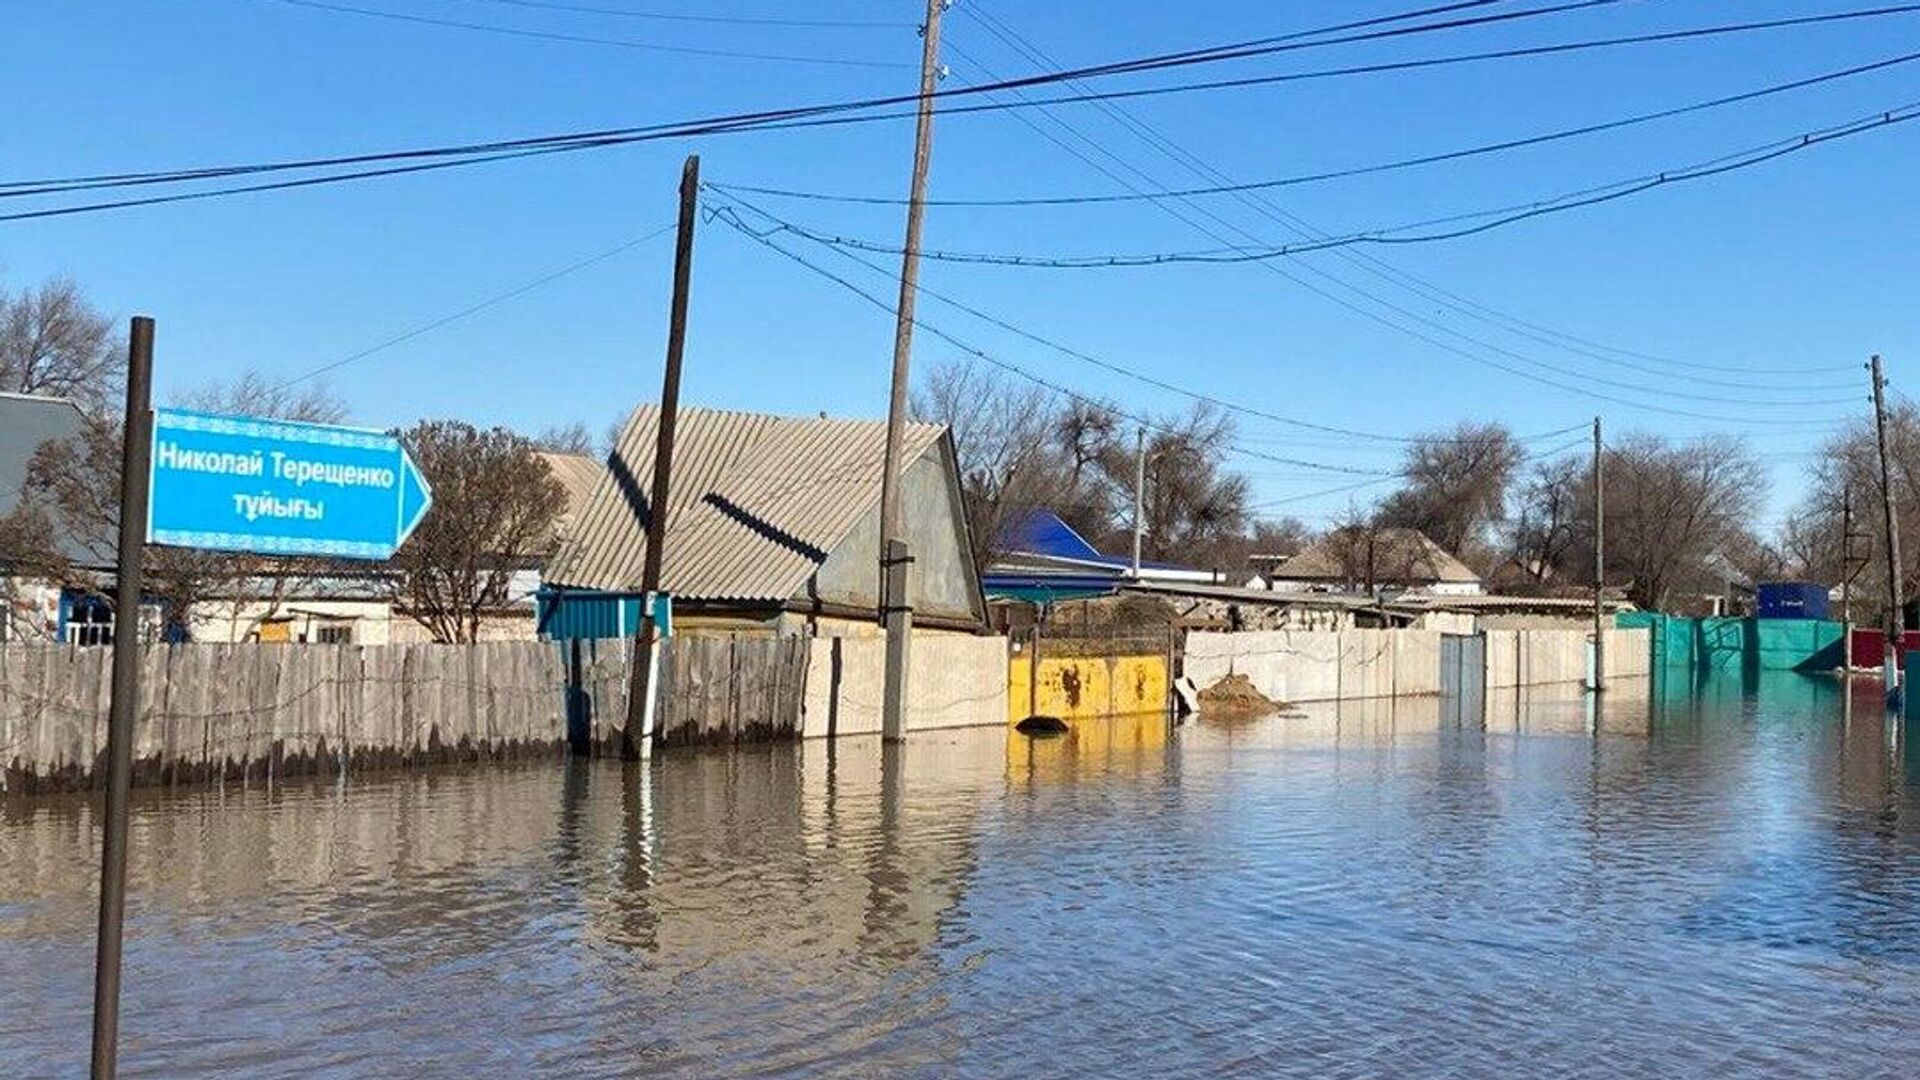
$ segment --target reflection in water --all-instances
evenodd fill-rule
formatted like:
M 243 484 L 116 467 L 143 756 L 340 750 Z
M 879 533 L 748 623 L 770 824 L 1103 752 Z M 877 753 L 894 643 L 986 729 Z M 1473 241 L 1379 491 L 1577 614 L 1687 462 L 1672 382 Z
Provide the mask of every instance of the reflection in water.
M 1614 686 L 1591 723 L 1581 696 L 1505 689 L 1489 696 L 1484 724 L 1449 719 L 1434 699 L 1331 703 L 1279 718 L 1169 727 L 1157 717 L 1078 723 L 1061 739 L 1033 740 L 996 729 L 920 736 L 903 747 L 859 739 L 608 763 L 447 771 L 304 786 L 141 794 L 135 812 L 124 1058 L 129 1076 L 1286 1075 L 1901 1075 L 1920 1052 L 1920 761 L 1871 688 L 1768 673 L 1750 681 Z M 84 1071 L 97 833 L 85 800 L 0 804 L 0 1076 L 64 1078 Z

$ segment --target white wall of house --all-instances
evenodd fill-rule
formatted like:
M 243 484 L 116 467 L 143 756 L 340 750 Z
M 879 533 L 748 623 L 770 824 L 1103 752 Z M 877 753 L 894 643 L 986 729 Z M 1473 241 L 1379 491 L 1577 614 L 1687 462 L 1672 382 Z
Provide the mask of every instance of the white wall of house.
M 58 635 L 60 590 L 55 586 L 38 579 L 0 575 L 0 642 L 47 642 L 56 640 Z

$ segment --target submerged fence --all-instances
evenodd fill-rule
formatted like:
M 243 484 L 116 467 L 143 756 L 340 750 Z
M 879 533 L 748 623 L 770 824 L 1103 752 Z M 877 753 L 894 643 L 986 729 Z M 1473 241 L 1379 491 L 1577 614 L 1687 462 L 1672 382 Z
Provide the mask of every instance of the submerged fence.
M 1452 650 L 1442 662 L 1446 639 L 1457 636 L 1436 631 L 1396 629 L 1361 629 L 1336 631 L 1195 632 L 1186 637 L 1183 675 L 1202 689 L 1231 674 L 1245 675 L 1268 699 L 1290 703 L 1442 694 L 1444 676 L 1454 685 L 1472 685 L 1473 679 L 1462 680 L 1461 664 L 1476 663 L 1484 688 L 1581 683 L 1591 676 L 1591 634 L 1576 630 L 1496 630 L 1473 636 L 1481 643 L 1469 651 Z M 1607 631 L 1606 674 L 1611 679 L 1643 677 L 1649 673 L 1649 631 L 1642 629 Z
M 1846 624 L 1837 621 L 1805 619 L 1762 619 L 1735 617 L 1687 618 L 1652 612 L 1630 612 L 1616 616 L 1620 627 L 1643 628 L 1651 633 L 1655 667 L 1668 670 L 1681 668 L 1708 672 L 1831 671 L 1844 665 L 1846 653 Z
M 574 643 L 509 642 L 468 645 L 143 645 L 141 689 L 134 730 L 135 781 L 142 784 L 234 780 L 563 752 L 567 746 L 603 752 L 617 746 L 626 723 L 631 642 L 605 640 Z M 663 642 L 654 738 L 665 744 L 723 743 L 879 732 L 884 640 L 720 635 L 676 637 Z M 0 645 L 0 795 L 87 787 L 104 755 L 113 649 L 47 645 Z M 1005 643 L 1001 638 L 927 635 L 914 641 L 909 731 L 1004 723 L 1008 712 Z

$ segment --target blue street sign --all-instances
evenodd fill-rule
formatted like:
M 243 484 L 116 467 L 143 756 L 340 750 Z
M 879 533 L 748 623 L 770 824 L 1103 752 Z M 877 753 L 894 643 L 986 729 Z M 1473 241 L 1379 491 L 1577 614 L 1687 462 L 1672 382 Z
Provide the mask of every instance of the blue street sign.
M 389 559 L 425 516 L 433 498 L 426 482 L 396 437 L 366 429 L 159 409 L 154 411 L 148 542 L 164 545 L 279 555 L 316 555 L 372 560 Z

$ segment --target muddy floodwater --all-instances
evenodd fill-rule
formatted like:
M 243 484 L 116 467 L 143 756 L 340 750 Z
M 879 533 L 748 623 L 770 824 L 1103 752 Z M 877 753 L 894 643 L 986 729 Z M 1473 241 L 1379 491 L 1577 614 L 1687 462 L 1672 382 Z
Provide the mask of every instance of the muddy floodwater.
M 1159 718 L 1094 723 L 1044 743 L 996 729 L 922 736 L 898 750 L 861 740 L 660 756 L 647 766 L 531 764 L 349 778 L 347 782 L 139 793 L 135 806 L 121 1074 L 145 1077 L 1496 1077 L 1912 1077 L 1920 1063 L 1920 758 L 1865 694 L 1849 710 L 1833 681 L 1782 675 L 1754 685 L 1619 687 L 1595 726 L 1577 696 L 1490 702 L 1487 724 L 1458 725 L 1432 699 L 1316 708 L 1294 717 L 1192 723 L 1171 732 Z M 86 799 L 0 800 L 0 1075 L 15 1080 L 85 1074 L 99 830 Z

